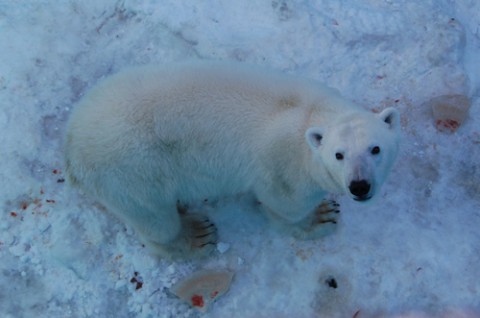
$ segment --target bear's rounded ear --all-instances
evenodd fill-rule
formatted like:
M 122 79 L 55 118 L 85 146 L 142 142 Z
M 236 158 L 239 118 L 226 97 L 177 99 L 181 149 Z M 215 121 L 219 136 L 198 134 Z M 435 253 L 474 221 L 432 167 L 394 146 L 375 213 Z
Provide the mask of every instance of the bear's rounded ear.
M 380 113 L 378 114 L 379 118 L 383 121 L 388 125 L 390 129 L 398 130 L 400 126 L 400 116 L 398 110 L 394 108 L 390 107 L 385 109 Z
M 306 140 L 308 144 L 311 148 L 312 150 L 316 150 L 321 144 L 321 143 L 323 136 L 323 129 L 322 129 L 318 127 L 311 127 L 306 131 L 305 136 Z

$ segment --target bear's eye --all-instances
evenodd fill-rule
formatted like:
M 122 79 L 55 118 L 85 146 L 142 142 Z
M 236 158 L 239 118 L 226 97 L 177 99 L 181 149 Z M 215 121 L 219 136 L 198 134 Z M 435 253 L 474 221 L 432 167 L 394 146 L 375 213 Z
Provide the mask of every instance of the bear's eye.
M 322 139 L 322 136 L 319 134 L 314 134 L 313 136 L 315 140 L 319 145 Z
M 338 152 L 335 154 L 336 159 L 339 160 L 339 161 L 344 159 L 344 155 L 342 153 Z
M 376 155 L 380 153 L 380 147 L 376 146 L 372 148 L 371 153 L 371 154 Z

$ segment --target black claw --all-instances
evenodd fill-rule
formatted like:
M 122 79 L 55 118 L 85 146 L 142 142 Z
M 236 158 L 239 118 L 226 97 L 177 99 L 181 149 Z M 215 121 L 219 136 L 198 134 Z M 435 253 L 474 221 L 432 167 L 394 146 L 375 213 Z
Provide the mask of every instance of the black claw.
M 197 247 L 202 248 L 208 245 L 216 245 L 216 242 L 208 242 L 203 244 L 202 244 L 199 246 Z
M 321 214 L 336 213 L 340 213 L 340 210 L 338 209 L 332 209 L 334 208 L 323 211 L 316 212 L 317 214 Z
M 336 224 L 338 223 L 334 220 L 324 220 L 317 222 L 320 224 L 331 223 Z
M 216 228 L 214 231 L 201 235 L 196 236 L 196 238 L 202 238 L 207 237 L 218 232 L 217 231 Z
M 216 226 L 212 223 L 208 223 L 210 224 L 206 226 L 200 226 L 194 227 L 194 229 L 199 230 L 205 230 Z

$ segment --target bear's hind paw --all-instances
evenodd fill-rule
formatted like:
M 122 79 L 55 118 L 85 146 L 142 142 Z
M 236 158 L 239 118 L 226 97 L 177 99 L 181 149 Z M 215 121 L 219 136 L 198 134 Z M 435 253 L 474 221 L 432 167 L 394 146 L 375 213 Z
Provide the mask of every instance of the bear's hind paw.
M 149 241 L 147 245 L 152 251 L 156 255 L 172 260 L 176 260 L 197 259 L 207 257 L 215 250 L 218 239 L 217 227 L 205 216 L 198 214 L 184 214 L 186 215 L 181 215 L 182 229 L 179 235 L 172 241 L 167 244 L 160 244 L 156 242 Z
M 190 221 L 183 225 L 189 227 L 190 225 L 191 237 L 191 244 L 192 248 L 198 249 L 202 249 L 207 247 L 211 247 L 215 248 L 216 244 L 218 241 L 218 235 L 216 226 L 206 217 L 203 217 L 194 215 L 190 215 L 189 217 Z

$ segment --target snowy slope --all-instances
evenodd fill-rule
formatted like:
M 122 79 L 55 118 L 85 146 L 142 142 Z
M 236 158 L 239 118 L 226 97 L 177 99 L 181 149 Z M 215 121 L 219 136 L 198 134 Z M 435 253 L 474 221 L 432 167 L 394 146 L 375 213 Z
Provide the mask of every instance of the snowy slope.
M 196 317 L 202 315 L 173 297 L 167 289 L 199 268 L 226 268 L 236 273 L 231 289 L 207 313 L 211 317 L 480 317 L 480 3 L 476 0 L 363 0 L 290 1 L 286 0 L 234 1 L 141 0 L 109 1 L 21 1 L 0 0 L 0 204 L 0 317 Z M 337 233 L 318 241 L 300 242 L 275 231 L 256 207 L 243 197 L 225 199 L 202 207 L 218 225 L 221 241 L 231 248 L 204 261 L 172 263 L 149 256 L 132 231 L 63 181 L 62 138 L 69 113 L 81 96 L 100 79 L 129 65 L 181 61 L 189 59 L 234 60 L 262 65 L 326 82 L 364 107 L 377 110 L 392 105 L 402 112 L 403 139 L 400 157 L 379 199 L 369 205 L 360 205 L 343 197 L 336 198 L 342 205 L 342 225 Z M 452 93 L 467 94 L 473 101 L 468 120 L 454 135 L 436 131 L 430 111 L 423 103 L 435 96 Z M 136 274 L 144 282 L 140 289 L 131 280 Z M 335 278 L 338 288 L 329 287 L 326 281 Z

